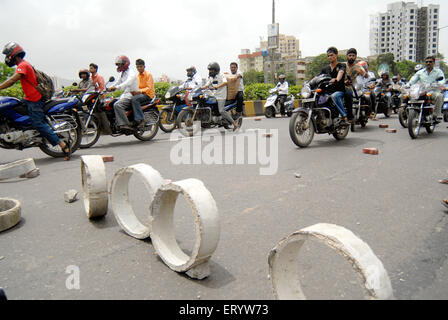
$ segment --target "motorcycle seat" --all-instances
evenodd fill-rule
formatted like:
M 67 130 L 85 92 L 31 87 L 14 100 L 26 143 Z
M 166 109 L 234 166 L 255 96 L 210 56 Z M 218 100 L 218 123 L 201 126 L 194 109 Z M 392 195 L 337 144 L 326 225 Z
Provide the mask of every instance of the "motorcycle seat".
M 71 99 L 69 98 L 66 98 L 62 99 L 52 100 L 46 103 L 43 109 L 43 112 L 46 113 L 53 107 L 60 104 L 68 102 Z

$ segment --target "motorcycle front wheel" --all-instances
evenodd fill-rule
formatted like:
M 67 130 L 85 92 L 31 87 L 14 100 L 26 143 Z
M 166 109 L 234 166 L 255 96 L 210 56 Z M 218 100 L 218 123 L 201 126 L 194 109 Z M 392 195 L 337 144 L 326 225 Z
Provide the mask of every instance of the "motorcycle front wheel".
M 142 130 L 137 131 L 134 133 L 134 137 L 142 141 L 149 141 L 153 139 L 156 135 L 158 131 L 159 127 L 158 122 L 159 124 L 159 118 L 158 114 L 154 111 L 148 111 L 144 113 L 144 120 L 145 124 Z
M 443 116 L 444 122 L 448 122 L 448 111 L 444 111 Z
M 408 128 L 408 121 L 407 123 L 408 118 L 407 111 L 406 109 L 401 107 L 398 112 L 398 116 L 399 120 L 400 123 L 403 128 Z
M 85 149 L 90 147 L 96 144 L 99 139 L 101 135 L 101 131 L 99 127 L 99 120 L 94 116 L 92 116 L 90 120 L 89 125 L 84 129 L 86 130 L 82 130 L 82 136 L 80 144 L 80 149 Z M 81 117 L 81 121 L 85 122 L 87 118 Z
M 78 126 L 77 128 L 73 128 L 69 131 L 57 134 L 60 139 L 67 143 L 70 137 L 71 145 L 71 153 L 74 153 L 80 146 L 82 135 L 81 128 Z M 65 157 L 65 155 L 62 151 L 60 145 L 52 146 L 45 138 L 44 140 L 45 142 L 38 147 L 46 154 L 55 158 Z
M 195 111 L 191 110 L 182 109 L 177 118 L 177 125 L 181 134 L 187 137 L 191 137 L 200 130 L 201 126 L 201 121 L 196 119 L 195 121 L 193 118 L 194 112 Z
M 334 138 L 339 141 L 345 139 L 347 136 L 349 132 L 350 128 L 348 126 L 346 127 L 338 127 L 334 133 L 333 134 Z
M 408 117 L 408 132 L 412 139 L 417 139 L 418 135 L 419 135 L 420 127 L 418 123 L 419 112 L 418 112 L 414 110 L 410 110 Z
M 176 127 L 176 118 L 173 110 L 169 110 L 165 109 L 161 111 L 159 125 L 160 129 L 166 133 L 169 133 L 173 131 Z
M 298 112 L 293 114 L 292 118 L 290 119 L 289 128 L 290 136 L 293 142 L 299 147 L 304 148 L 308 146 L 312 141 L 314 136 L 315 130 L 314 126 L 313 121 L 309 121 L 309 125 L 310 126 L 306 127 L 308 116 L 305 112 Z
M 267 107 L 265 110 L 264 115 L 265 113 L 266 118 L 271 118 L 275 117 L 275 111 L 274 107 Z

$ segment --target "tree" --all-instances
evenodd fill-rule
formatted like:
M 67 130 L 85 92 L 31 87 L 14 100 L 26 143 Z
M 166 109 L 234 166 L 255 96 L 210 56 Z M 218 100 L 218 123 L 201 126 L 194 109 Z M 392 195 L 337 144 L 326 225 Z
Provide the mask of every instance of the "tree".
M 401 62 L 397 62 L 395 65 L 394 74 L 399 74 L 403 77 L 407 79 L 410 79 L 415 72 L 415 67 L 417 64 L 417 63 L 407 60 L 405 60 Z
M 6 81 L 5 80 L 13 75 L 15 71 L 15 69 L 9 67 L 4 63 L 0 63 L 0 82 Z
M 306 78 L 309 80 L 318 75 L 325 66 L 329 65 L 328 58 L 326 53 L 324 53 L 314 58 L 311 64 L 307 66 L 306 73 Z M 347 59 L 345 55 L 339 55 L 338 57 L 338 61 L 341 62 L 347 61 Z
M 253 84 L 256 83 L 264 83 L 264 73 L 263 71 L 249 70 L 248 71 L 244 73 L 243 78 L 244 84 L 247 85 Z
M 1 91 L 0 94 L 2 96 L 8 96 L 17 98 L 22 99 L 24 95 L 20 82 L 16 82 L 14 85 L 8 88 Z M 0 83 L 2 83 L 13 75 L 16 69 L 8 67 L 5 63 L 0 63 Z
M 377 65 L 378 67 L 382 65 L 383 64 L 387 64 L 389 67 L 389 71 L 390 73 L 394 73 L 396 63 L 394 59 L 394 54 L 392 53 L 385 53 L 387 54 L 382 54 L 378 56 L 377 61 Z

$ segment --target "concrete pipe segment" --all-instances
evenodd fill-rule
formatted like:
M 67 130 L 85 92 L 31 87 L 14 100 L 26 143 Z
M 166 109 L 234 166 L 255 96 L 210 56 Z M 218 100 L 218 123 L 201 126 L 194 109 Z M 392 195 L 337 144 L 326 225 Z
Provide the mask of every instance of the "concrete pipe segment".
M 129 193 L 128 188 L 130 179 L 135 173 L 142 178 L 144 183 L 151 195 L 153 197 L 156 192 L 165 182 L 160 173 L 147 164 L 137 164 L 124 168 L 123 168 L 116 172 L 112 180 L 111 187 L 111 208 L 119 224 L 124 231 L 131 236 L 138 239 L 145 239 L 149 237 L 150 232 L 148 223 L 143 223 L 138 220 L 129 201 Z
M 4 180 L 14 178 L 16 178 L 22 175 L 24 175 L 34 170 L 36 170 L 34 159 L 30 158 L 26 159 L 17 161 L 2 165 L 0 165 L 0 180 Z
M 108 195 L 106 171 L 105 165 L 101 156 L 93 155 L 81 157 L 81 171 L 84 206 L 87 215 L 89 219 L 102 217 L 106 215 L 108 210 Z
M 300 262 L 299 252 L 305 241 L 312 238 L 326 245 L 348 260 L 354 269 L 364 282 L 367 299 L 393 299 L 393 293 L 391 283 L 388 275 L 380 260 L 375 255 L 367 244 L 357 237 L 350 231 L 340 226 L 329 224 L 317 224 L 310 227 L 300 230 L 281 240 L 276 247 L 271 250 L 268 258 L 270 278 L 274 293 L 275 298 L 288 300 L 299 299 L 306 299 L 301 287 L 298 263 Z
M 177 272 L 184 272 L 193 279 L 203 279 L 209 276 L 210 272 L 209 264 L 209 260 L 216 249 L 219 241 L 220 233 L 220 226 L 218 210 L 214 199 L 202 182 L 196 179 L 188 179 L 164 185 L 159 189 L 154 197 L 151 213 L 150 234 L 151 240 L 154 247 L 161 259 L 173 270 Z M 196 227 L 196 238 L 191 256 L 188 256 L 179 246 L 176 240 L 174 228 L 174 210 L 179 193 L 182 194 L 192 210 Z
M 4 231 L 13 227 L 18 224 L 21 218 L 21 203 L 14 199 L 0 198 L 0 232 Z

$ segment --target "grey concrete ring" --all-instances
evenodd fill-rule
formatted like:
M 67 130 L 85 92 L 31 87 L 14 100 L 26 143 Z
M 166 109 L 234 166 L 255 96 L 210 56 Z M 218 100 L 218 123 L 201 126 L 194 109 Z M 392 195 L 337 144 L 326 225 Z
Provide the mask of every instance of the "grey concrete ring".
M 34 170 L 36 170 L 34 159 L 30 158 L 26 159 L 16 161 L 2 165 L 0 165 L 0 180 L 4 180 L 14 178 L 16 178 L 22 175 L 24 175 Z
M 367 244 L 357 237 L 350 231 L 340 226 L 329 224 L 317 224 L 293 233 L 279 242 L 270 252 L 268 258 L 270 279 L 275 298 L 288 300 L 299 299 L 307 299 L 301 288 L 298 264 L 300 260 L 299 252 L 305 241 L 311 238 L 317 240 L 322 243 L 333 249 L 340 255 L 348 260 L 358 275 L 362 278 L 364 285 L 367 299 L 393 299 L 393 293 L 391 283 L 388 275 L 383 265 Z
M 162 186 L 154 196 L 151 213 L 150 234 L 153 246 L 160 257 L 171 269 L 177 272 L 186 272 L 191 278 L 202 279 L 210 275 L 209 260 L 216 249 L 219 241 L 220 233 L 220 226 L 218 210 L 214 199 L 202 182 L 196 179 L 187 179 Z M 179 246 L 176 240 L 173 219 L 175 205 L 179 194 L 182 194 L 187 202 L 190 206 L 194 215 L 196 238 L 191 256 L 188 256 Z
M 116 172 L 111 183 L 111 208 L 117 221 L 123 230 L 132 237 L 139 239 L 145 239 L 149 237 L 150 233 L 148 222 L 142 223 L 137 217 L 129 201 L 129 190 L 128 190 L 130 178 L 135 174 L 139 175 L 142 178 L 145 185 L 153 197 L 156 192 L 165 182 L 160 173 L 147 164 L 138 164 L 123 168 Z
M 102 217 L 106 215 L 108 210 L 108 193 L 107 184 L 106 169 L 102 157 L 98 155 L 81 156 L 81 171 L 83 195 L 83 201 L 86 213 L 89 219 Z
M 4 231 L 13 227 L 19 223 L 21 219 L 21 204 L 18 200 L 7 198 L 0 198 L 0 232 Z

